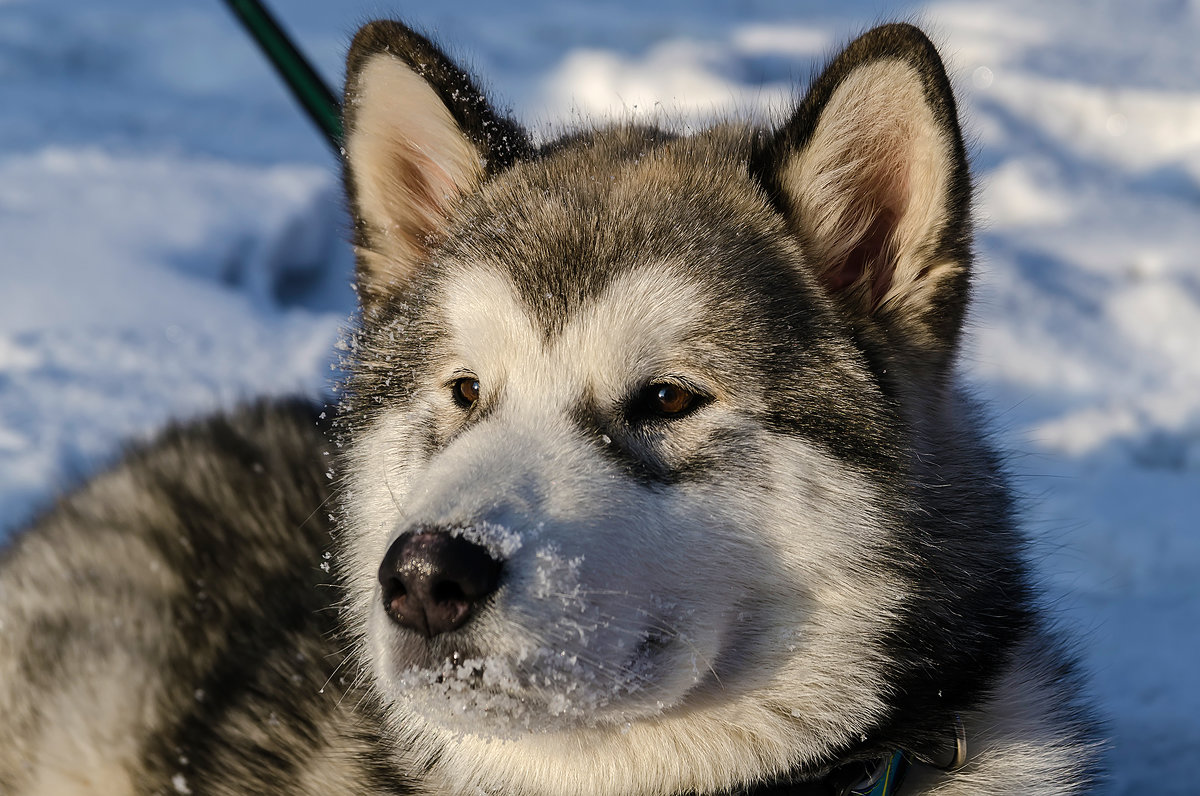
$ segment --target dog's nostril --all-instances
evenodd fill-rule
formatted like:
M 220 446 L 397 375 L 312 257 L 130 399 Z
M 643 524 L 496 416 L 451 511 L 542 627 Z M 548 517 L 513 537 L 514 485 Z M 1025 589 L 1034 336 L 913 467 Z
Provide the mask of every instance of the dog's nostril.
M 390 577 L 381 581 L 383 588 L 383 603 L 389 614 L 403 609 L 403 599 L 407 594 L 407 590 L 399 578 L 394 577 Z
M 446 581 L 435 583 L 431 591 L 432 596 L 435 602 L 468 601 L 468 599 L 460 585 L 454 582 Z
M 390 547 L 381 564 L 379 572 L 384 609 L 395 622 L 430 637 L 459 628 L 469 620 L 477 607 L 498 588 L 501 563 L 492 558 L 486 549 L 458 535 L 439 530 L 424 530 L 402 535 Z

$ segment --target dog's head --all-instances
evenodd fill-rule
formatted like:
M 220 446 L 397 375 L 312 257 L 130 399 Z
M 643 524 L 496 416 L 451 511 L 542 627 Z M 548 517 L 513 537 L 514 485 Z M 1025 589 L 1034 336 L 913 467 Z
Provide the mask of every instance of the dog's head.
M 940 428 L 955 428 L 947 385 L 966 298 L 969 261 L 968 176 L 951 90 L 933 46 L 912 26 L 873 29 L 835 58 L 788 121 L 772 134 L 726 124 L 687 138 L 636 125 L 589 130 L 536 149 L 435 46 L 396 22 L 376 22 L 359 32 L 349 57 L 346 93 L 346 179 L 354 216 L 363 325 L 351 343 L 343 562 L 363 651 L 389 719 L 427 762 L 456 784 L 545 793 L 709 790 L 835 759 L 892 720 L 897 698 L 932 655 L 899 654 L 926 576 L 920 517 L 931 505 L 913 492 L 922 456 L 938 458 Z

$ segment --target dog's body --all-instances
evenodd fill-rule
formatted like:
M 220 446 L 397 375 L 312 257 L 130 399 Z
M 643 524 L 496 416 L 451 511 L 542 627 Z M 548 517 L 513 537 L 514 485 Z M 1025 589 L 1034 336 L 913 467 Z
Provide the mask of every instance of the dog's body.
M 970 268 L 969 179 L 952 96 L 933 46 L 908 25 L 874 29 L 833 61 L 791 119 L 772 135 L 728 124 L 685 139 L 639 126 L 590 131 L 535 149 L 436 48 L 397 23 L 373 23 L 360 32 L 350 53 L 346 93 L 347 183 L 355 216 L 362 309 L 341 425 L 337 543 L 329 551 L 327 453 L 307 411 L 276 405 L 174 431 L 69 497 L 11 546 L 0 571 L 0 791 L 17 794 L 230 793 L 626 794 L 813 793 L 881 792 L 966 794 L 1087 792 L 1095 783 L 1097 742 L 1068 660 L 1035 610 L 1004 477 L 952 375 Z M 901 791 L 889 790 L 901 759 L 914 763 Z M 330 561 L 341 574 L 341 591 L 325 587 Z

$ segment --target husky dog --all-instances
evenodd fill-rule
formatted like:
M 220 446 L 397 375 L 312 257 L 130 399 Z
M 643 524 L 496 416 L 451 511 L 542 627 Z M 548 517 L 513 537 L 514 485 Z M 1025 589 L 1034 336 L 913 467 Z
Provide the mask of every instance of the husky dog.
M 311 411 L 272 403 L 172 430 L 62 501 L 8 547 L 0 574 L 0 791 L 6 794 L 494 794 L 498 796 L 669 796 L 733 794 L 1061 794 L 1089 792 L 1098 781 L 1098 739 L 1069 657 L 1037 611 L 1005 477 L 954 377 L 971 269 L 970 181 L 951 88 L 934 46 L 911 25 L 874 28 L 833 59 L 789 118 L 772 132 L 727 123 L 688 137 L 635 124 L 588 129 L 536 148 L 436 47 L 397 22 L 366 25 L 350 49 L 345 98 L 346 182 L 355 221 L 361 315 L 336 428 L 337 481 Z

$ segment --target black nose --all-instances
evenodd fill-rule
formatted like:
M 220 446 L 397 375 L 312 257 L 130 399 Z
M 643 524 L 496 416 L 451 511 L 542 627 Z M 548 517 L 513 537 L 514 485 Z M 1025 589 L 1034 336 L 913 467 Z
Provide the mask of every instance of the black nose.
M 429 638 L 459 628 L 468 621 L 476 609 L 498 586 L 501 563 L 491 557 L 485 548 L 447 531 L 434 529 L 406 533 L 394 541 L 378 569 L 385 612 L 397 623 Z

